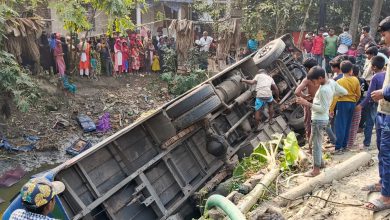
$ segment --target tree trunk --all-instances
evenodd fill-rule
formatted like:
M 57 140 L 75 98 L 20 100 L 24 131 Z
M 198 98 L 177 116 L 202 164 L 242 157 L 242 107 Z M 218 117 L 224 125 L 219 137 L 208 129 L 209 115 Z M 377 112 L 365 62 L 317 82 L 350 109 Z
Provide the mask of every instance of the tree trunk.
M 285 206 L 289 201 L 305 195 L 313 191 L 317 187 L 324 186 L 322 185 L 330 183 L 334 180 L 338 180 L 341 179 L 355 171 L 362 166 L 366 165 L 370 161 L 372 157 L 370 153 L 364 152 L 360 152 L 362 153 L 357 154 L 345 161 L 333 167 L 329 168 L 325 170 L 319 175 L 291 189 L 280 195 L 280 197 L 276 197 L 273 201 L 281 206 Z
M 280 167 L 278 166 L 269 171 L 263 178 L 260 182 L 260 183 L 255 186 L 253 190 L 243 197 L 243 199 L 239 201 L 237 205 L 238 209 L 244 214 L 248 212 L 252 207 L 252 206 L 256 204 L 259 199 L 268 186 L 274 181 L 279 174 L 279 171 Z
M 319 5 L 319 12 L 318 25 L 318 29 L 323 28 L 325 27 L 326 21 L 326 1 L 324 0 L 320 0 Z
M 309 13 L 312 3 L 313 0 L 310 0 L 309 4 L 307 8 L 305 16 L 302 24 L 300 33 L 298 42 L 298 46 L 300 49 L 302 41 L 303 37 L 303 34 L 306 29 L 306 24 L 309 17 Z
M 355 42 L 357 37 L 359 16 L 360 12 L 361 5 L 361 1 L 359 0 L 353 0 L 353 3 L 352 12 L 350 25 L 349 27 L 350 33 L 352 36 L 352 41 Z
M 374 0 L 374 1 L 371 13 L 370 26 L 370 35 L 375 38 L 377 32 L 378 24 L 380 16 L 383 3 L 383 0 Z

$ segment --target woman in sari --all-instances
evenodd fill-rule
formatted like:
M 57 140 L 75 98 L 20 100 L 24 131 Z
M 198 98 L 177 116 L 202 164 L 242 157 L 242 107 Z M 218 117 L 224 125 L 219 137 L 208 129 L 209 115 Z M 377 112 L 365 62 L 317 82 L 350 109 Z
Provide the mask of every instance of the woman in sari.
M 82 38 L 80 44 L 79 42 L 78 48 L 81 54 L 80 55 L 79 70 L 80 68 L 80 76 L 83 77 L 84 75 L 89 76 L 90 60 L 90 44 L 87 42 L 86 42 L 85 38 Z
M 132 71 L 133 69 L 135 73 L 138 73 L 140 66 L 140 60 L 139 49 L 137 45 L 136 45 L 131 49 L 132 67 Z
M 122 66 L 123 62 L 122 55 L 122 42 L 119 37 L 116 40 L 114 47 L 115 59 L 114 70 L 115 74 L 121 74 L 122 72 Z
M 55 47 L 53 53 L 55 60 L 56 64 L 56 68 L 58 71 L 58 73 L 59 77 L 63 77 L 65 74 L 66 64 L 65 66 L 64 55 L 62 45 L 61 38 L 60 34 L 57 34 L 56 37 L 56 42 Z

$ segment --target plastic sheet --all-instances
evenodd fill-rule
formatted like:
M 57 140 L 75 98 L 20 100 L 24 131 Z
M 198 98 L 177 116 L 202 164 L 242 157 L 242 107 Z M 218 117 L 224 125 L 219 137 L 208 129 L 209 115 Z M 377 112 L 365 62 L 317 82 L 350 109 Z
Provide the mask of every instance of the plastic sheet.
M 25 140 L 31 144 L 20 146 L 14 146 L 5 138 L 0 139 L 0 148 L 4 148 L 5 150 L 12 151 L 18 151 L 27 152 L 32 150 L 35 149 L 35 146 L 37 142 L 38 142 L 40 138 L 36 136 L 26 135 L 24 136 L 24 140 Z
M 110 130 L 111 130 L 110 118 L 110 114 L 107 112 L 102 115 L 104 116 L 101 116 L 98 122 L 98 124 L 96 128 L 97 131 L 100 132 L 104 133 Z

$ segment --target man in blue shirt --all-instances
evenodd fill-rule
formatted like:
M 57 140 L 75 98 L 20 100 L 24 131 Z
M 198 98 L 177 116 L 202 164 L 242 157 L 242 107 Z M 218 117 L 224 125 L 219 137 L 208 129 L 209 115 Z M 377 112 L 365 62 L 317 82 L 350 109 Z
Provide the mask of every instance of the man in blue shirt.
M 375 212 L 387 209 L 390 209 L 390 65 L 388 65 L 383 85 L 383 89 L 372 92 L 371 96 L 374 101 L 379 101 L 378 106 L 378 112 L 376 120 L 377 135 L 379 140 L 377 142 L 379 149 L 378 157 L 379 165 L 379 171 L 380 181 L 378 185 L 380 184 L 380 190 L 379 187 L 375 187 L 375 184 L 367 187 L 371 191 L 381 191 L 381 196 L 371 201 L 364 207 Z M 384 39 L 387 46 L 390 46 L 390 15 L 380 22 L 378 29 Z
M 371 97 L 368 95 L 363 100 L 356 108 L 358 111 L 365 107 L 366 115 L 367 115 L 365 123 L 364 134 L 364 138 L 363 145 L 364 149 L 369 150 L 371 142 L 372 130 L 374 126 L 375 120 L 377 113 L 378 103 L 373 101 Z M 385 72 L 383 70 L 385 62 L 384 58 L 380 56 L 376 56 L 371 59 L 371 67 L 373 72 L 375 73 L 371 81 L 370 85 L 368 89 L 367 94 L 371 94 L 374 91 L 382 89 L 383 84 L 385 76 Z

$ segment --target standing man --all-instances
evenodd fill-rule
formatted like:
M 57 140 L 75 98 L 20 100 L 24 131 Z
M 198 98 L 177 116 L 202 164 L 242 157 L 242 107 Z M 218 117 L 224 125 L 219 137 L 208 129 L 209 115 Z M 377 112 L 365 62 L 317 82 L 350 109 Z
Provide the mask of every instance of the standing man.
M 311 103 L 312 103 L 316 93 L 320 86 L 319 84 L 315 84 L 310 80 L 306 77 L 295 90 L 295 94 L 297 97 L 301 97 Z M 309 106 L 303 106 L 304 112 L 304 119 L 305 133 L 307 142 L 309 142 L 309 149 L 311 149 L 310 141 L 311 131 L 311 110 Z M 303 65 L 306 69 L 307 73 L 308 72 L 314 67 L 318 65 L 315 59 L 311 58 L 307 58 L 303 63 Z M 302 92 L 306 91 L 306 93 L 305 94 Z
M 343 29 L 343 33 L 339 35 L 338 40 L 337 42 L 339 46 L 338 47 L 337 53 L 340 54 L 344 55 L 345 54 L 348 52 L 349 48 L 352 44 L 352 37 L 350 33 L 349 34 L 349 29 L 348 27 L 344 27 Z
M 369 33 L 370 31 L 370 27 L 366 26 L 365 25 L 362 29 L 362 34 L 360 38 L 360 41 L 357 48 L 357 55 L 356 64 L 358 64 L 362 70 L 365 60 L 365 46 L 368 44 L 374 43 L 375 45 L 375 40 L 371 37 Z
M 378 211 L 390 208 L 390 65 L 388 65 L 383 85 L 383 89 L 372 92 L 371 96 L 374 101 L 379 101 L 378 112 L 376 120 L 377 136 L 377 146 L 379 149 L 378 157 L 379 161 L 380 190 L 378 186 L 375 190 L 375 186 L 371 191 L 381 191 L 381 196 L 378 198 L 369 202 L 365 207 L 373 211 Z M 385 41 L 386 46 L 389 47 L 390 45 L 390 15 L 380 22 L 378 29 L 382 36 Z
M 311 103 L 305 99 L 301 97 L 297 97 L 297 103 L 311 108 L 312 117 L 311 115 L 312 125 L 311 123 L 312 136 L 311 140 L 313 145 L 313 169 L 304 175 L 311 178 L 320 174 L 320 169 L 323 165 L 322 156 L 322 131 L 326 130 L 328 126 L 329 120 L 329 110 L 331 103 L 331 101 L 335 95 L 344 95 L 348 92 L 342 87 L 332 80 L 327 78 L 324 70 L 320 67 L 316 66 L 311 69 L 307 75 L 307 79 L 311 81 L 315 84 L 320 86 L 314 97 L 313 103 Z
M 311 50 L 312 52 L 313 44 L 313 33 L 309 32 L 311 33 L 306 34 L 305 38 L 302 43 L 302 47 L 304 54 L 307 57 L 305 58 L 309 58 L 312 57 Z
M 324 49 L 324 39 L 322 35 L 323 33 L 323 29 L 320 29 L 317 36 L 315 36 L 313 42 L 312 53 L 317 62 L 319 66 L 322 66 L 322 63 L 324 55 L 323 53 Z
M 205 31 L 204 30 L 203 35 L 199 41 L 200 47 L 201 45 L 200 51 L 210 52 L 209 51 L 211 43 L 212 45 L 213 39 L 213 38 L 209 36 L 208 37 L 208 33 L 209 32 Z
M 11 215 L 9 219 L 12 220 L 55 220 L 47 216 L 54 210 L 55 204 L 55 196 L 61 193 L 65 190 L 65 186 L 61 181 L 57 181 L 49 182 L 46 178 L 42 177 L 38 177 L 30 180 L 23 186 L 20 193 L 21 193 L 22 204 L 25 209 L 16 209 Z
M 274 101 L 273 96 L 273 92 L 274 92 L 276 99 L 277 103 L 279 100 L 279 91 L 272 77 L 268 75 L 268 74 L 264 69 L 260 69 L 254 79 L 252 80 L 241 79 L 241 82 L 248 83 L 246 84 L 252 85 L 256 84 L 256 93 L 255 108 L 256 130 L 260 122 L 262 117 L 261 116 L 261 111 L 266 104 L 268 104 L 269 108 L 269 123 L 272 124 L 273 122 L 273 103 Z
M 330 29 L 329 32 L 329 36 L 324 39 L 324 55 L 325 61 L 326 73 L 330 73 L 331 71 L 329 63 L 336 55 L 337 53 L 337 44 L 338 38 L 335 34 L 335 33 L 334 29 Z

